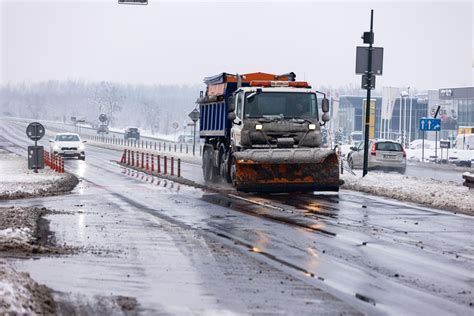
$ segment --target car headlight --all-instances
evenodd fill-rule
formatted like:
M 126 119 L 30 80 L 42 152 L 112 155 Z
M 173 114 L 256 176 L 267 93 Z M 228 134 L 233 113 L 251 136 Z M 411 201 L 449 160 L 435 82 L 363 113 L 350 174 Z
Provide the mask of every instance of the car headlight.
M 79 146 L 80 151 L 81 150 L 84 150 L 84 144 L 81 143 Z
M 54 145 L 53 149 L 57 151 L 58 150 L 61 148 L 57 145 Z

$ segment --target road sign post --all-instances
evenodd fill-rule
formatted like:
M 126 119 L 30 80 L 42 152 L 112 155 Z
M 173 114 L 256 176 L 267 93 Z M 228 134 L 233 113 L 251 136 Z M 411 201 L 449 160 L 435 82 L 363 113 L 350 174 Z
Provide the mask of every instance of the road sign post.
M 195 156 L 196 140 L 196 123 L 199 119 L 200 114 L 199 111 L 200 110 L 195 109 L 194 110 L 190 112 L 188 116 L 190 117 L 194 124 L 193 131 L 193 156 Z
M 37 141 L 41 139 L 45 134 L 45 129 L 43 125 L 37 122 L 33 122 L 28 125 L 26 131 L 27 136 L 31 139 L 35 141 L 35 146 L 28 146 L 28 165 L 29 169 L 34 169 L 34 173 L 38 173 L 38 169 L 44 168 L 43 153 L 43 146 L 37 146 Z M 41 155 L 41 157 L 38 156 Z
M 369 142 L 371 107 L 370 109 L 371 101 L 371 90 L 375 88 L 375 75 L 381 75 L 383 71 L 383 48 L 373 47 L 374 42 L 373 19 L 374 12 L 372 8 L 371 12 L 370 25 L 370 31 L 362 33 L 363 44 L 369 44 L 369 47 L 356 47 L 356 74 L 362 74 L 362 88 L 367 89 L 367 95 L 365 107 L 364 147 L 363 176 L 367 175 L 368 169 L 368 152 Z

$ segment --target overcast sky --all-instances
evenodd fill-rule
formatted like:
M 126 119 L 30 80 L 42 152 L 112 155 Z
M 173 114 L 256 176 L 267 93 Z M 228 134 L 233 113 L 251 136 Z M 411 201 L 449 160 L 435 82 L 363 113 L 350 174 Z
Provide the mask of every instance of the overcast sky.
M 375 9 L 375 45 L 385 47 L 384 74 L 377 78 L 377 86 L 409 86 L 421 89 L 473 85 L 473 10 L 471 1 L 421 2 L 365 2 L 347 1 L 333 2 L 309 1 L 247 2 L 207 1 L 168 1 L 150 0 L 147 6 L 118 5 L 117 0 L 103 1 L 1 1 L 1 83 L 29 82 L 56 79 L 79 79 L 89 81 L 107 80 L 120 82 L 154 84 L 161 83 L 193 84 L 202 82 L 203 77 L 223 72 L 240 73 L 257 71 L 279 73 L 294 71 L 299 79 L 309 80 L 314 85 L 331 85 L 360 84 L 360 76 L 355 75 L 355 46 L 362 45 L 361 34 L 369 29 L 370 8 Z

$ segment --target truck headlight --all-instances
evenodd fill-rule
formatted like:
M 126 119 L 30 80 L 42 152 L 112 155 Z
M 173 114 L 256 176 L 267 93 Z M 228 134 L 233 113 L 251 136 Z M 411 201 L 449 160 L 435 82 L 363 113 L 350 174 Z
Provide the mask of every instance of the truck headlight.
M 263 126 L 262 124 L 257 124 L 255 128 L 257 129 L 255 130 L 262 130 Z
M 314 124 L 309 124 L 308 127 L 309 130 L 315 130 L 316 129 L 316 125 Z

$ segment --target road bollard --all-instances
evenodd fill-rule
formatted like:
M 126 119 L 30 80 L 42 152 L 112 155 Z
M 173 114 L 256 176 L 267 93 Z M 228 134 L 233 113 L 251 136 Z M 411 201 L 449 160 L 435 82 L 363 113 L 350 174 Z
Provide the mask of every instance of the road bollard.
M 157 173 L 161 173 L 160 157 L 159 153 L 157 156 Z
M 131 166 L 130 165 L 130 150 L 128 150 L 127 165 Z
M 171 157 L 171 176 L 174 176 L 174 157 Z
M 169 152 L 171 152 L 171 143 L 169 143 Z
M 181 160 L 182 159 L 178 158 L 177 163 L 177 176 L 178 178 L 181 177 Z
M 121 160 L 120 162 L 123 163 L 127 162 L 126 161 L 126 154 L 127 150 L 125 148 L 124 151 L 122 155 Z
M 144 166 L 144 154 L 142 151 L 141 156 L 141 167 L 143 170 Z
M 154 170 L 154 154 L 151 154 L 151 171 L 153 174 Z
M 175 142 L 174 147 L 174 152 L 176 152 L 177 147 Z
M 137 150 L 136 157 L 136 167 L 139 167 L 140 164 L 139 159 L 140 156 L 138 151 Z
M 156 140 L 154 143 L 154 149 L 156 152 L 157 147 L 156 144 Z
M 135 152 L 133 150 L 131 153 L 131 166 L 134 166 L 135 164 L 135 160 L 134 162 L 135 158 L 134 160 L 135 154 L 134 156 Z
M 186 143 L 186 154 L 188 154 L 188 145 Z
M 149 153 L 146 153 L 146 169 L 148 172 L 149 168 Z
M 167 172 L 167 156 L 164 156 L 164 173 L 166 176 Z
M 180 153 L 182 153 L 182 144 L 180 144 Z
M 59 172 L 64 173 L 64 158 L 61 157 L 61 171 Z
M 158 147 L 159 149 L 157 150 L 161 151 L 161 142 L 158 143 Z

